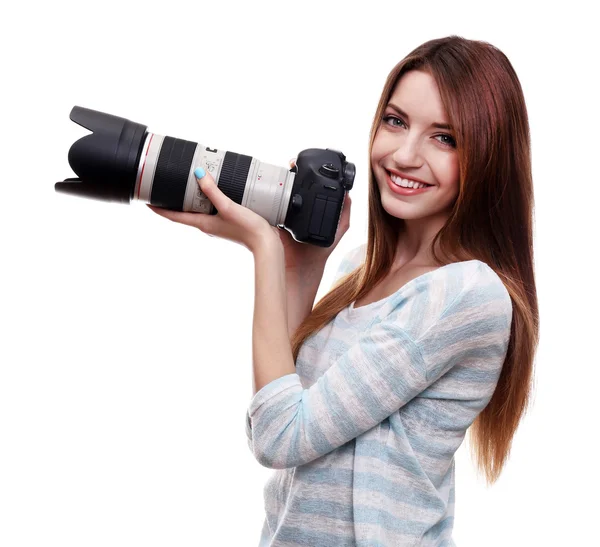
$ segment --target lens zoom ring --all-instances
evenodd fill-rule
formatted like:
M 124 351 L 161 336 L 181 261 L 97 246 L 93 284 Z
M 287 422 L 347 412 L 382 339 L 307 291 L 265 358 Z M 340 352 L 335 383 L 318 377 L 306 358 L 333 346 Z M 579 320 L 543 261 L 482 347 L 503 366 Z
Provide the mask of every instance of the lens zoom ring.
M 242 205 L 243 197 L 249 170 L 251 165 L 252 157 L 245 155 L 232 152 L 226 152 L 224 158 L 218 182 L 219 189 L 235 202 Z
M 151 195 L 151 204 L 173 210 L 182 211 L 189 174 L 197 143 L 165 136 L 161 148 L 154 176 Z

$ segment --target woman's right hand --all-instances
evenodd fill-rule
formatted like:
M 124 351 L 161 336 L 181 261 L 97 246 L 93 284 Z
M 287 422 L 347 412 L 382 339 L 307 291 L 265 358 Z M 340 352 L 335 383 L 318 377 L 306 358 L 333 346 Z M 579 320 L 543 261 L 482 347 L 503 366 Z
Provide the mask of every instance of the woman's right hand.
M 349 193 L 346 194 L 339 224 L 333 244 L 329 247 L 321 247 L 307 243 L 300 243 L 296 241 L 288 231 L 282 228 L 279 229 L 279 236 L 285 249 L 285 262 L 286 270 L 301 270 L 307 267 L 323 267 L 343 236 L 349 228 L 350 224 L 351 200 Z M 295 158 L 290 161 L 290 168 L 293 168 L 295 164 Z

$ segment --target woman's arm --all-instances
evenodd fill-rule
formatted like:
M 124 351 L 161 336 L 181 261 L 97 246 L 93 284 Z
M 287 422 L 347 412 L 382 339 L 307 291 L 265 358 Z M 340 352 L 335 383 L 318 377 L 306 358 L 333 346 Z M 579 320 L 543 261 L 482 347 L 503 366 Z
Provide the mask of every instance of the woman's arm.
M 265 238 L 264 243 L 260 245 L 253 252 L 255 267 L 255 292 L 252 341 L 253 357 L 253 396 L 266 385 L 282 376 L 296 373 L 288 328 L 288 312 L 286 294 L 285 254 L 280 241 L 273 238 Z M 294 307 L 298 307 L 297 299 Z
M 286 269 L 285 278 L 287 307 L 288 329 L 288 333 L 290 340 L 298 327 L 311 312 L 324 273 L 325 263 L 321 266 L 309 267 L 305 269 Z
M 313 264 L 298 268 L 285 268 L 285 251 L 278 241 L 266 237 L 253 253 L 255 266 L 255 293 L 253 327 L 253 396 L 265 385 L 285 374 L 296 373 L 291 348 L 291 340 L 295 331 L 301 323 L 311 312 L 324 272 L 326 261 L 321 264 Z M 348 269 L 348 254 L 343 260 L 337 274 L 337 279 L 342 274 L 347 273 L 344 268 Z M 287 332 L 287 341 L 281 340 L 281 332 Z M 283 361 L 278 361 L 273 352 L 283 357 Z M 350 254 L 356 253 L 355 248 Z M 287 319 L 285 324 L 282 317 Z
M 307 265 L 301 268 L 287 268 L 286 273 L 286 285 L 288 316 L 288 328 L 290 340 L 298 327 L 302 322 L 312 311 L 315 299 L 323 277 L 327 261 L 315 265 Z M 338 282 L 340 278 L 354 270 L 359 265 L 360 253 L 365 251 L 366 243 L 350 250 L 342 259 L 334 278 L 331 288 Z

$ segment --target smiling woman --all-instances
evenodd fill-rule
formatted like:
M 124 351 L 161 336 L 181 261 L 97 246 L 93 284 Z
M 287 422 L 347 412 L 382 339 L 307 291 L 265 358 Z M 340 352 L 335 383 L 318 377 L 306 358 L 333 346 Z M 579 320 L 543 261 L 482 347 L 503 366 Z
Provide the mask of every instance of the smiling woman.
M 370 143 L 368 240 L 344 259 L 333 287 L 296 327 L 291 343 L 296 369 L 266 384 L 253 396 L 247 412 L 246 430 L 250 449 L 261 465 L 277 470 L 265 486 L 265 518 L 260 545 L 320 545 L 451 546 L 454 517 L 454 456 L 469 429 L 477 464 L 489 482 L 497 480 L 506 461 L 513 436 L 529 400 L 533 362 L 538 340 L 538 307 L 533 268 L 532 221 L 533 201 L 527 111 L 518 78 L 504 53 L 487 43 L 452 36 L 427 42 L 414 50 L 389 73 L 373 120 Z

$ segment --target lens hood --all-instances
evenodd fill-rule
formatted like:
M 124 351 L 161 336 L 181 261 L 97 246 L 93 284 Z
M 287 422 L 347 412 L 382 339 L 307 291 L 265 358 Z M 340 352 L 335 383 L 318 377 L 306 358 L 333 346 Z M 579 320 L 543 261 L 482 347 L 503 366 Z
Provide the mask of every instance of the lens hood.
M 77 140 L 71 147 L 68 154 L 69 164 L 79 178 L 71 178 L 55 184 L 55 191 L 95 199 L 128 203 L 132 199 L 137 173 L 137 169 L 147 131 L 147 126 L 113 115 L 78 106 L 74 106 L 70 114 L 70 120 L 93 132 Z

